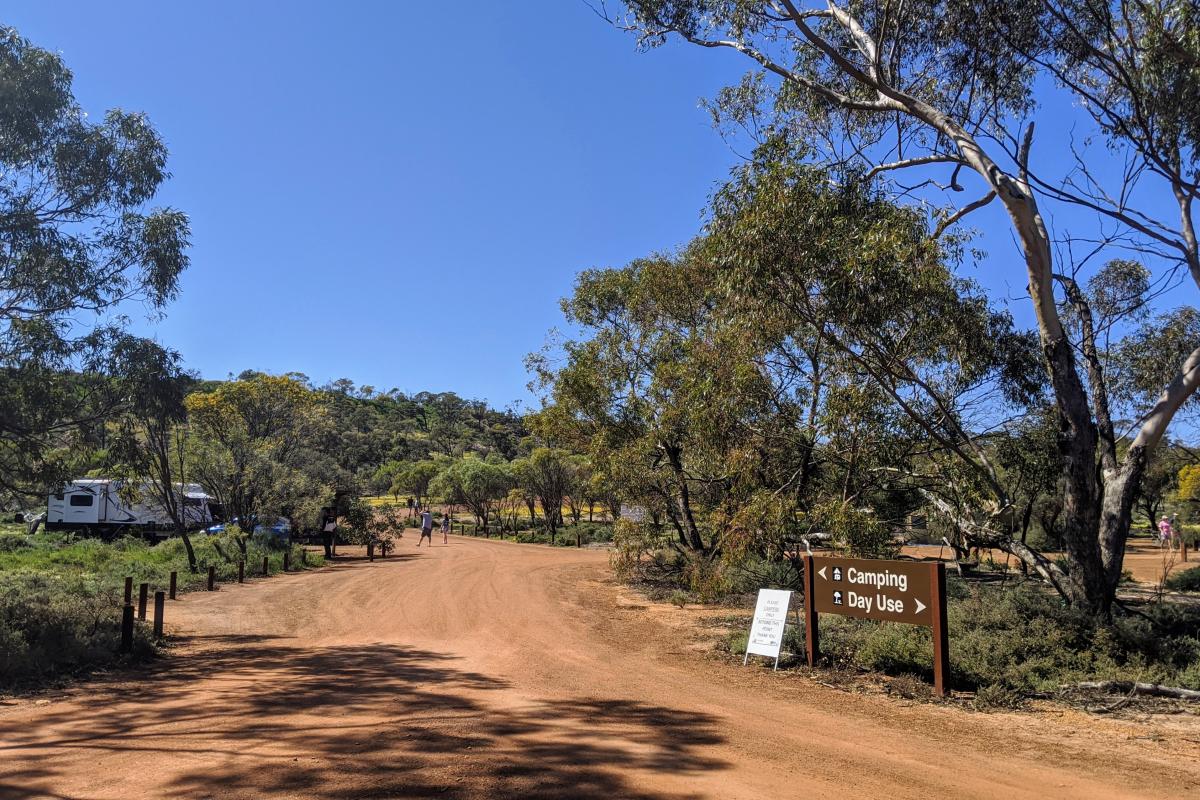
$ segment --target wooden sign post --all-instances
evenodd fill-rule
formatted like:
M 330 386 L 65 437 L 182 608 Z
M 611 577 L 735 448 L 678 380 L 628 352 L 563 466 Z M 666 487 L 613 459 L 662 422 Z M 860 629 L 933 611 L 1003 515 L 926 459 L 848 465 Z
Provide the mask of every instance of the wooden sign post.
M 808 664 L 814 666 L 819 657 L 818 613 L 832 613 L 852 617 L 924 626 L 932 628 L 934 655 L 934 691 L 939 696 L 946 696 L 949 660 L 944 564 L 905 561 L 805 556 L 805 590 L 806 652 Z

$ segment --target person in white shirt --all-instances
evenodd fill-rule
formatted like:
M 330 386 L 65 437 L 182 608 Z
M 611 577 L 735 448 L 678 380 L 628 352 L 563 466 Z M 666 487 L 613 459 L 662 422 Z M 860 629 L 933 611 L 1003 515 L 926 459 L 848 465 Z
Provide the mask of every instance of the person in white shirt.
M 433 524 L 432 513 L 427 507 L 420 515 L 421 523 L 421 534 L 417 546 L 420 547 L 422 541 L 428 538 L 430 542 L 430 546 L 432 546 L 432 530 Z

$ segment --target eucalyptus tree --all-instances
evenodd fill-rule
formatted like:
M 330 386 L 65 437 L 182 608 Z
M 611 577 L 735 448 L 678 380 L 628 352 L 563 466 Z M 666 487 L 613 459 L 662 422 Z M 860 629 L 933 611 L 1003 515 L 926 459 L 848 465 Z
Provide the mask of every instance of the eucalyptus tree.
M 993 308 L 977 284 L 955 276 L 952 267 L 960 248 L 955 240 L 932 240 L 922 214 L 890 201 L 870 186 L 773 153 L 742 168 L 716 198 L 706 246 L 724 292 L 722 303 L 730 323 L 752 342 L 761 368 L 777 388 L 775 398 L 791 397 L 811 443 L 793 481 L 803 487 L 813 470 L 814 452 L 840 476 L 842 502 L 892 489 L 899 478 L 939 508 L 957 514 L 962 508 L 985 508 L 987 518 L 1000 518 L 1013 507 L 1012 490 L 989 442 L 989 434 L 1023 413 L 1039 394 L 1038 355 L 1034 337 L 1015 328 L 1008 313 Z M 1008 549 L 1061 588 L 1066 577 L 1057 566 L 999 528 L 989 533 L 990 543 Z M 886 488 L 878 476 L 895 476 Z
M 807 158 L 859 168 L 866 180 L 882 179 L 895 196 L 926 205 L 934 186 L 947 190 L 932 232 L 941 236 L 977 209 L 999 202 L 1016 241 L 1050 390 L 1058 414 L 1067 569 L 1058 579 L 1072 602 L 1091 613 L 1108 614 L 1120 577 L 1134 499 L 1147 461 L 1177 412 L 1200 385 L 1200 347 L 1194 345 L 1161 376 L 1153 399 L 1135 413 L 1138 424 L 1121 454 L 1098 349 L 1070 334 L 1061 303 L 1082 259 L 1058 258 L 1045 206 L 1079 208 L 1102 219 L 1087 243 L 1094 251 L 1128 251 L 1163 274 L 1179 268 L 1200 284 L 1200 262 L 1193 208 L 1200 186 L 1195 147 L 1200 133 L 1200 42 L 1195 35 L 1198 11 L 1189 0 L 1119 3 L 1114 0 L 918 0 L 803 3 L 792 0 L 626 0 L 626 11 L 610 19 L 635 33 L 643 46 L 656 46 L 673 36 L 707 49 L 727 49 L 747 57 L 752 69 L 739 84 L 721 93 L 712 107 L 718 118 L 805 145 Z M 1037 107 L 1037 93 L 1052 92 L 1055 104 L 1076 106 L 1090 125 L 1091 151 L 1067 139 L 1039 142 L 1028 119 Z M 959 521 L 984 539 L 994 535 L 994 518 Z M 1079 294 L 1069 304 L 1081 309 Z
M 450 503 L 465 505 L 486 530 L 499 502 L 506 497 L 512 485 L 512 474 L 505 463 L 485 460 L 474 456 L 464 456 L 452 461 L 444 462 L 441 470 L 430 484 L 429 491 Z
M 245 372 L 238 380 L 219 384 L 212 392 L 194 392 L 184 400 L 191 429 L 189 446 L 193 459 L 193 474 L 216 496 L 231 517 L 236 517 L 245 531 L 251 531 L 255 522 L 279 515 L 313 518 L 323 499 L 336 493 L 328 471 L 322 471 L 318 452 L 329 431 L 329 418 L 316 393 L 295 377 Z M 245 550 L 245 540 L 238 543 Z
M 111 109 L 98 121 L 90 121 L 72 95 L 72 75 L 59 56 L 35 46 L 11 28 L 0 28 L 0 489 L 34 495 L 63 478 L 70 455 L 104 433 L 102 424 L 127 398 L 111 381 L 128 362 L 114 351 L 131 343 L 121 318 L 110 313 L 126 301 L 139 301 L 155 312 L 177 295 L 179 274 L 187 267 L 188 220 L 180 211 L 147 207 L 167 176 L 167 148 L 144 114 Z
M 152 342 L 137 340 L 120 349 L 131 363 L 143 366 L 123 382 L 128 396 L 128 407 L 117 423 L 119 433 L 109 447 L 110 455 L 116 462 L 114 466 L 128 477 L 127 485 L 148 496 L 149 501 L 163 510 L 170 519 L 175 533 L 183 542 L 191 572 L 198 572 L 198 563 L 188 528 L 185 487 L 192 475 L 185 428 L 187 417 L 184 399 L 195 378 L 183 368 L 179 355 Z
M 419 507 L 422 503 L 423 498 L 427 498 L 430 492 L 430 485 L 442 469 L 442 465 L 432 460 L 426 460 L 400 466 L 395 473 L 391 487 L 391 491 L 395 496 L 402 492 L 413 494 Z
M 687 253 L 639 259 L 622 268 L 588 270 L 579 276 L 574 294 L 562 304 L 569 319 L 585 331 L 586 338 L 563 343 L 567 362 L 560 367 L 543 354 L 529 359 L 559 419 L 570 423 L 559 427 L 557 435 L 563 444 L 586 452 L 607 477 L 609 489 L 620 487 L 612 502 L 622 499 L 663 517 L 674 533 L 675 546 L 688 553 L 712 552 L 717 539 L 705 518 L 723 487 L 723 451 L 742 418 L 731 406 L 748 395 L 738 383 L 762 385 L 757 373 L 720 346 L 714 337 L 713 284 L 703 262 Z M 542 497 L 546 514 L 554 514 L 553 498 Z

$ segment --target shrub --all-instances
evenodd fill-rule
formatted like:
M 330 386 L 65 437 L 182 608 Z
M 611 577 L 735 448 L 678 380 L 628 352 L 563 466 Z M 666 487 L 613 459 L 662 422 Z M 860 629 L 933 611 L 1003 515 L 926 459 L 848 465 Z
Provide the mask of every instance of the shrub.
M 190 574 L 182 541 L 173 537 L 155 546 L 130 536 L 109 543 L 57 533 L 10 537 L 24 539 L 24 545 L 0 547 L 0 690 L 27 687 L 117 662 L 124 577 L 131 576 L 135 584 L 147 582 L 153 591 L 168 588 L 170 571 L 178 571 L 180 591 L 204 585 L 208 566 L 214 566 L 221 581 L 235 580 L 238 561 L 243 558 L 239 543 L 245 543 L 248 572 L 255 575 L 266 556 L 272 573 L 280 571 L 287 542 L 271 535 L 240 538 L 237 530 L 218 536 L 193 537 L 200 572 Z M 155 650 L 139 623 L 132 659 L 145 658 Z M 301 547 L 292 544 L 291 559 L 295 569 L 302 567 Z M 322 564 L 320 557 L 310 558 L 309 566 Z
M 802 575 L 789 561 L 770 560 L 757 556 L 747 556 L 736 563 L 726 566 L 726 580 L 730 591 L 739 594 L 753 593 L 762 588 L 772 588 L 798 590 L 802 588 Z
M 1200 567 L 1194 567 L 1176 573 L 1170 576 L 1166 582 L 1166 587 L 1170 590 L 1192 592 L 1200 592 Z
M 980 710 L 1011 709 L 1019 708 L 1023 705 L 1024 699 L 1020 693 L 1008 687 L 997 684 L 990 684 L 980 688 L 976 693 L 973 705 Z
M 1063 683 L 1094 679 L 1143 680 L 1200 689 L 1200 609 L 1162 604 L 1151 608 L 1146 614 L 1120 617 L 1108 626 L 1064 606 L 1060 600 L 1035 584 L 968 587 L 955 580 L 948 585 L 951 674 L 958 688 L 988 691 L 983 703 L 1008 707 L 997 699 L 1003 690 L 1019 696 L 1056 690 Z M 932 648 L 930 629 L 831 616 L 822 620 L 821 650 L 834 665 L 898 675 L 908 673 L 931 678 Z
M 932 695 L 932 687 L 921 676 L 910 674 L 902 674 L 889 681 L 886 689 L 890 694 L 894 694 L 907 699 L 929 699 Z
M 25 572 L 0 573 L 0 689 L 9 690 L 39 683 L 46 683 L 93 668 L 122 660 L 117 654 L 120 638 L 120 598 L 95 581 L 84 577 Z M 143 625 L 137 625 L 131 660 L 142 660 L 156 651 Z
M 726 640 L 725 644 L 728 651 L 733 654 L 738 655 L 744 655 L 748 646 L 749 632 L 745 630 L 732 632 Z

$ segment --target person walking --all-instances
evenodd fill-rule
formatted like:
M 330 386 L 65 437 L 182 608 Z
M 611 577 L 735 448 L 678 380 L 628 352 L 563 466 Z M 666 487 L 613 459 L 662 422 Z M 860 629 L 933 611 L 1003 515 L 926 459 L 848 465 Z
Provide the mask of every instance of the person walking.
M 1160 538 L 1160 545 L 1164 547 L 1170 546 L 1172 542 L 1174 532 L 1172 524 L 1166 515 L 1163 515 L 1158 523 L 1158 527 Z
M 325 557 L 332 558 L 334 537 L 336 533 L 336 514 L 330 509 L 326 509 L 321 528 L 321 534 Z
M 443 534 L 443 543 L 448 545 L 448 534 L 451 523 L 449 513 L 444 513 L 441 522 L 441 530 Z
M 430 546 L 432 546 L 432 530 L 433 524 L 432 513 L 427 507 L 420 515 L 421 523 L 421 534 L 417 546 L 420 547 L 422 541 L 428 538 L 430 542 Z

